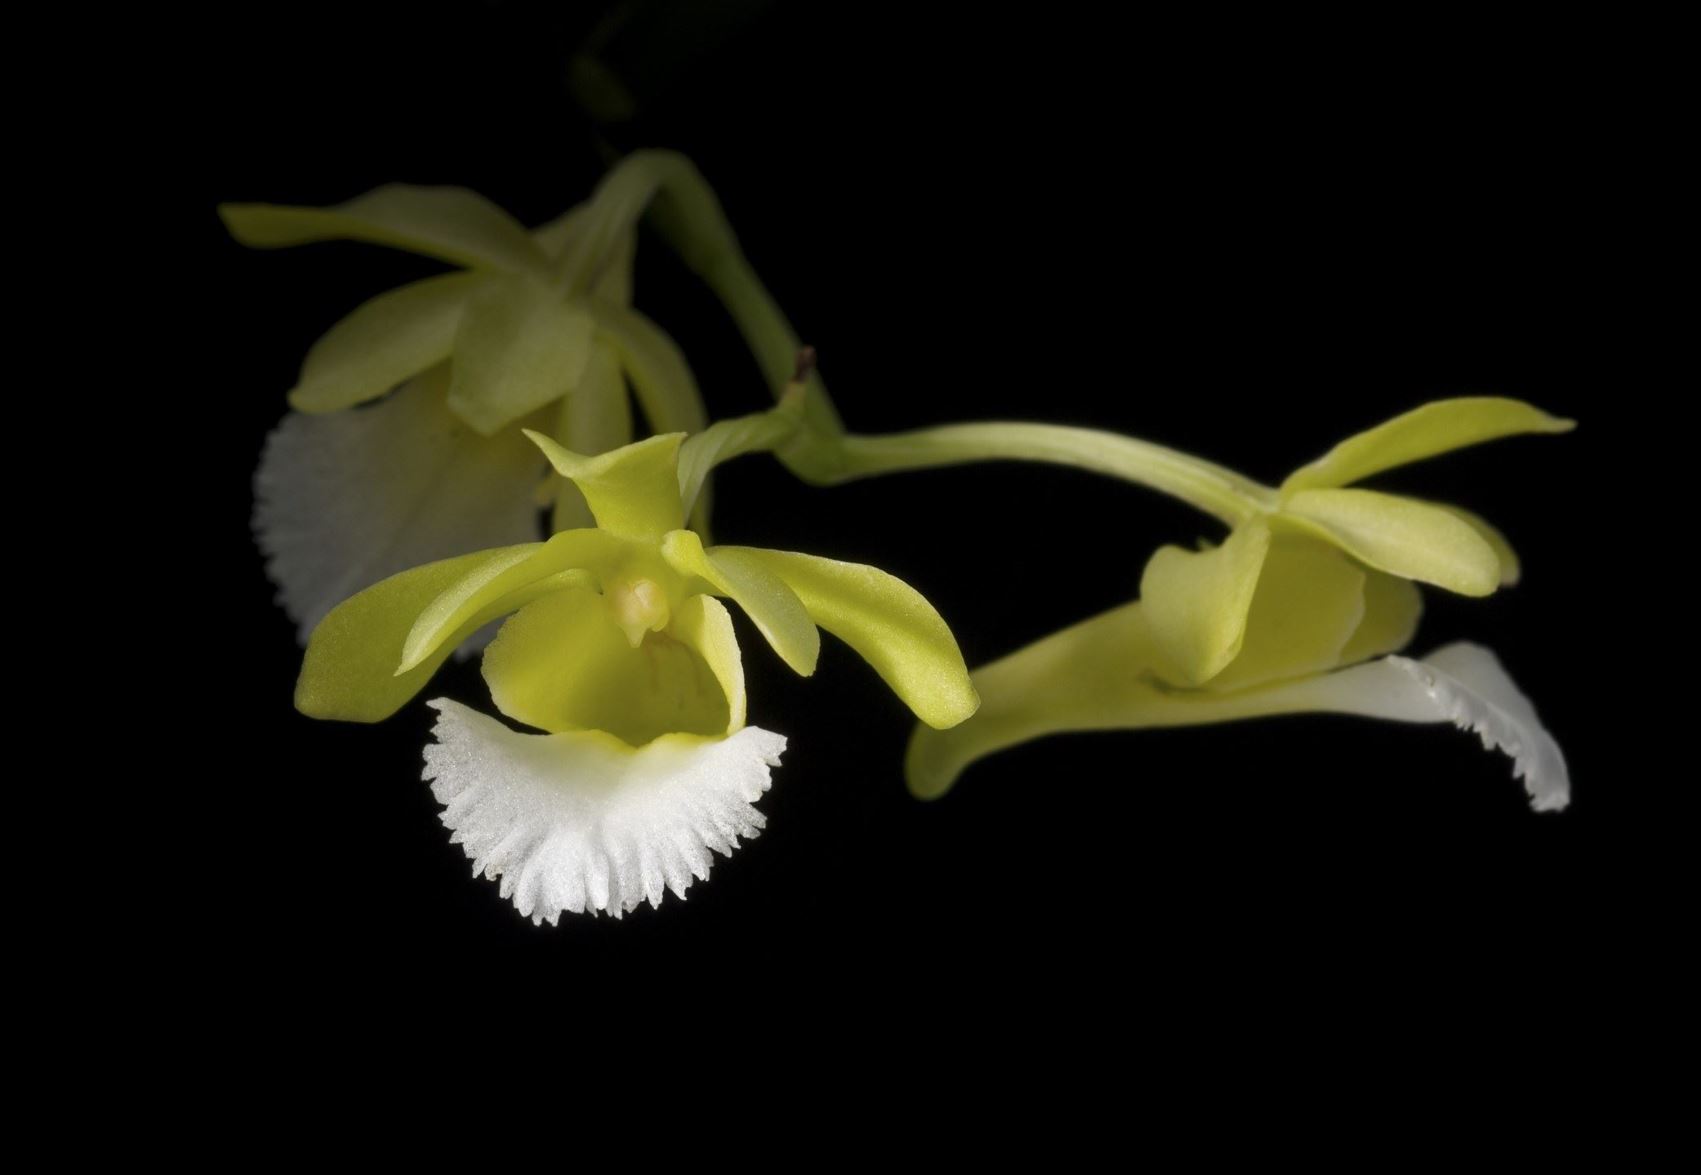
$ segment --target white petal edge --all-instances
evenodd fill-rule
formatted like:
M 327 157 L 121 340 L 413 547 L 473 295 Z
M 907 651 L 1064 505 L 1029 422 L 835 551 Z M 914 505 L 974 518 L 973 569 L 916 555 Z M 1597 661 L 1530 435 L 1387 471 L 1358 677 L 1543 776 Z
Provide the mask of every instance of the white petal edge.
M 473 872 L 500 882 L 500 893 L 536 924 L 556 922 L 562 912 L 604 911 L 618 918 L 646 901 L 659 907 L 668 890 L 683 900 L 692 881 L 708 878 L 713 852 L 730 856 L 742 838 L 756 837 L 766 820 L 753 805 L 766 791 L 787 742 L 783 736 L 752 726 L 720 739 L 669 734 L 635 750 L 603 733 L 526 734 L 447 698 L 428 702 L 438 713 L 433 743 L 426 746 L 424 778 L 443 807 L 441 818 L 473 863 Z
M 1466 641 L 1443 646 L 1420 660 L 1393 655 L 1348 669 L 1244 694 L 1247 707 L 1241 715 L 1328 711 L 1418 723 L 1450 721 L 1462 729 L 1476 732 L 1488 750 L 1500 749 L 1513 760 L 1515 775 L 1523 781 L 1534 811 L 1560 811 L 1570 803 L 1570 779 L 1564 756 L 1556 741 L 1542 725 L 1535 710 L 1490 650 Z
M 446 409 L 441 380 L 423 376 L 375 404 L 328 414 L 290 413 L 268 437 L 255 475 L 253 529 L 283 609 L 296 624 L 302 642 L 329 610 L 344 599 L 391 575 L 429 562 L 488 548 L 535 541 L 541 537 L 535 491 L 545 463 L 517 429 L 495 438 L 480 437 Z

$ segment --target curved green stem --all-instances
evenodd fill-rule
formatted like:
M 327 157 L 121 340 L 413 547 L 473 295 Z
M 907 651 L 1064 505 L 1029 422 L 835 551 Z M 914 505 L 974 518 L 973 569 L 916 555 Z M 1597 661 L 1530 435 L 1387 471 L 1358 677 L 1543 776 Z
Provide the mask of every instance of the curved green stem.
M 1234 526 L 1274 507 L 1274 491 L 1231 471 L 1159 445 L 1094 430 L 1050 425 L 997 422 L 954 425 L 884 436 L 847 435 L 819 376 L 811 371 L 804 382 L 800 426 L 793 439 L 775 445 L 776 456 L 800 478 L 825 485 L 876 474 L 989 460 L 1023 460 L 1066 464 L 1131 481 L 1171 494 Z M 670 151 L 640 151 L 617 163 L 594 197 L 594 224 L 562 258 L 563 272 L 596 273 L 602 258 L 648 208 L 655 224 L 687 266 L 700 276 L 727 308 L 778 401 L 794 378 L 801 341 L 746 259 L 712 189 L 686 157 Z
M 1036 461 L 1068 465 L 1141 484 L 1177 497 L 1233 526 L 1275 507 L 1274 491 L 1232 471 L 1174 450 L 1129 437 L 1090 429 L 1034 423 L 988 422 L 951 425 L 887 435 L 846 434 L 836 439 L 816 441 L 831 448 L 830 475 L 823 480 L 835 482 L 893 472 L 993 460 Z
M 639 151 L 615 165 L 593 199 L 594 225 L 561 259 L 562 273 L 594 275 L 615 243 L 648 210 L 655 225 L 689 269 L 698 274 L 727 309 L 778 402 L 795 372 L 800 339 L 745 257 L 713 191 L 696 167 L 682 155 L 667 151 Z M 819 374 L 811 373 L 805 384 L 804 419 L 813 428 L 837 434 L 843 429 Z

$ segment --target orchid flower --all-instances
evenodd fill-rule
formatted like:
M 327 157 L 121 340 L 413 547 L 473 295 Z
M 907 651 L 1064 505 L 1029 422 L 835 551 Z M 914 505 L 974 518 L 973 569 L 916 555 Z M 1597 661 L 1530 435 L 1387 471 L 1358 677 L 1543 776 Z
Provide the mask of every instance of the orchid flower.
M 1537 810 L 1558 810 L 1569 802 L 1569 777 L 1560 749 L 1490 650 L 1458 642 L 1418 660 L 1396 655 L 1414 635 L 1423 605 L 1413 580 L 1480 596 L 1518 579 L 1518 560 L 1506 540 L 1485 521 L 1460 509 L 1345 486 L 1372 474 L 1464 446 L 1519 433 L 1556 433 L 1574 427 L 1517 401 L 1463 398 L 1431 403 L 1345 441 L 1271 490 L 1248 485 L 1233 492 L 1247 507 L 1220 510 L 1235 526 L 1222 544 L 1199 553 L 1164 547 L 1146 564 L 1140 599 L 1043 639 L 974 672 L 973 679 L 985 702 L 974 719 L 947 733 L 916 731 L 906 760 L 910 788 L 923 797 L 943 794 L 971 762 L 1005 747 L 1057 732 L 1202 724 L 1267 715 L 1323 710 L 1413 722 L 1453 722 L 1510 754 Z
M 597 525 L 429 564 L 386 579 L 333 609 L 311 635 L 296 693 L 297 708 L 311 716 L 373 723 L 392 714 L 418 692 L 455 647 L 493 619 L 508 617 L 483 655 L 482 670 L 497 709 L 507 718 L 546 733 L 524 733 L 447 698 L 430 702 L 438 715 L 424 770 L 454 840 L 526 917 L 554 923 L 563 911 L 621 914 L 708 876 L 713 851 L 726 855 L 764 826 L 755 803 L 766 790 L 787 740 L 748 724 L 742 662 L 724 597 L 735 601 L 782 660 L 803 676 L 814 672 L 823 627 L 861 654 L 921 721 L 942 728 L 963 721 L 978 704 L 955 640 L 938 614 L 913 588 L 872 567 L 784 551 L 706 545 L 684 522 L 711 467 L 738 454 L 771 447 L 794 429 L 801 402 L 794 396 L 772 411 L 721 423 L 693 437 L 667 433 L 594 457 L 571 452 L 541 433 L 527 431 L 556 469 L 582 491 Z
M 233 237 L 255 248 L 281 247 L 331 239 L 362 240 L 400 248 L 466 267 L 459 272 L 411 283 L 368 300 L 326 333 L 307 354 L 298 384 L 289 394 L 290 406 L 307 413 L 334 412 L 368 401 L 442 362 L 451 363 L 446 405 L 459 419 L 487 438 L 567 396 L 596 374 L 592 359 L 603 354 L 630 378 L 646 413 L 659 430 L 695 431 L 704 425 L 700 398 L 679 350 L 661 329 L 629 307 L 634 238 L 629 228 L 606 240 L 592 205 L 582 206 L 534 234 L 478 194 L 459 188 L 392 184 L 328 209 L 229 203 L 219 210 Z M 592 239 L 599 246 L 589 254 L 583 246 Z
M 586 205 L 529 234 L 498 208 L 462 189 L 390 185 L 332 210 L 231 204 L 220 210 L 237 239 L 262 248 L 337 237 L 375 241 L 463 264 L 469 268 L 378 295 L 339 322 L 310 350 L 290 399 L 293 409 L 268 439 L 256 477 L 255 529 L 285 609 L 305 636 L 333 605 L 353 592 L 406 567 L 481 547 L 538 538 L 538 492 L 545 465 L 517 424 L 544 428 L 582 452 L 605 452 L 634 438 L 628 379 L 649 421 L 658 429 L 697 431 L 706 420 L 691 371 L 671 339 L 631 307 L 634 234 L 625 231 L 604 249 L 593 269 L 568 271 L 561 259 L 594 228 Z M 551 529 L 587 526 L 592 517 L 573 483 L 554 479 Z
M 707 419 L 689 365 L 663 330 L 630 308 L 637 222 L 651 205 L 660 232 L 724 304 L 779 400 L 790 380 L 800 341 L 743 254 L 713 192 L 689 160 L 673 152 L 643 150 L 615 164 L 589 201 L 531 234 L 492 203 L 466 189 L 388 185 L 332 209 L 232 203 L 219 209 L 233 236 L 252 247 L 271 248 L 332 239 L 363 239 L 462 265 L 463 271 L 402 286 L 362 304 L 315 344 L 289 397 L 293 410 L 269 438 L 256 479 L 255 529 L 281 600 L 303 639 L 335 602 L 397 570 L 492 543 L 536 538 L 537 453 L 520 438 L 518 424 L 547 429 L 574 451 L 599 454 L 634 438 L 627 379 L 653 430 L 696 432 Z M 811 371 L 805 381 L 804 418 L 818 432 L 842 431 L 820 376 Z M 590 524 L 584 501 L 570 481 L 556 482 L 552 531 Z M 817 480 L 812 448 L 779 454 L 800 475 Z M 691 516 L 698 531 L 706 530 L 709 498 L 705 490 Z

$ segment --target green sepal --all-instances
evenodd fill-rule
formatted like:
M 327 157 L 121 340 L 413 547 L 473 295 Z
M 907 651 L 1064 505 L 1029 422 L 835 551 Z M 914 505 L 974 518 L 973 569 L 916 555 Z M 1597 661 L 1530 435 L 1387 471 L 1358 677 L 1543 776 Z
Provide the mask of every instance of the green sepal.
M 754 548 L 716 547 L 710 552 L 722 566 L 735 559 L 748 566 L 765 568 L 790 588 L 814 622 L 852 647 L 923 722 L 938 729 L 953 726 L 975 712 L 979 702 L 959 648 L 946 622 L 919 592 L 880 569 L 811 555 Z
M 558 473 L 573 480 L 584 495 L 600 529 L 625 538 L 657 540 L 684 525 L 684 512 L 679 493 L 677 457 L 683 433 L 662 434 L 593 457 L 569 451 L 543 434 L 528 429 L 524 432 L 543 452 Z

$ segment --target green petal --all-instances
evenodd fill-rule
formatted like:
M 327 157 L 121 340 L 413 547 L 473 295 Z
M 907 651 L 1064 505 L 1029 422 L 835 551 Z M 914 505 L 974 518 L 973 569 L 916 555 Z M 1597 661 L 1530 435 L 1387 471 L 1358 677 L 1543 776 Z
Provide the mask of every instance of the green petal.
M 609 256 L 590 282 L 589 289 L 594 296 L 628 307 L 632 302 L 633 267 L 637 242 L 635 232 L 627 231 L 611 247 Z M 540 249 L 552 260 L 559 258 L 585 232 L 589 205 L 581 204 L 547 224 L 533 230 L 532 237 Z
M 736 557 L 745 566 L 766 568 L 791 588 L 814 622 L 850 645 L 924 723 L 937 728 L 953 727 L 975 712 L 979 701 L 957 644 L 945 621 L 926 599 L 902 581 L 874 567 L 803 554 L 751 548 L 717 547 L 710 552 L 721 565 Z
M 1245 631 L 1238 656 L 1208 683 L 1211 690 L 1241 689 L 1270 681 L 1334 668 L 1340 664 L 1342 649 L 1360 627 L 1365 613 L 1365 573 L 1331 545 L 1306 537 L 1276 534 L 1271 541 L 1246 620 Z
M 652 432 L 678 432 L 693 434 L 707 427 L 707 416 L 699 389 L 684 355 L 670 337 L 647 318 L 625 306 L 601 300 L 595 304 L 599 337 L 614 349 L 619 357 Z M 704 536 L 708 533 L 712 498 L 706 485 L 697 496 L 690 511 L 691 526 Z
M 1249 613 L 1272 536 L 1265 522 L 1256 521 L 1234 529 L 1220 547 L 1193 553 L 1172 545 L 1159 549 L 1146 564 L 1139 591 L 1156 640 L 1165 676 L 1182 685 L 1198 685 L 1218 675 L 1239 654 Z
M 721 685 L 730 710 L 725 733 L 730 734 L 742 729 L 746 721 L 746 693 L 741 657 L 730 615 L 724 606 L 713 597 L 699 594 L 689 597 L 675 610 L 667 632 L 702 658 Z
M 1042 736 L 1069 731 L 1115 729 L 1165 693 L 1153 683 L 1153 669 L 1159 654 L 1143 609 L 1138 603 L 1125 605 L 1051 635 L 974 672 L 970 681 L 980 700 L 979 710 L 956 727 L 942 731 L 919 725 L 911 739 L 905 765 L 908 787 L 918 797 L 933 798 L 944 794 L 967 766 L 986 755 Z
M 1431 502 L 1427 504 L 1452 514 L 1469 524 L 1494 551 L 1500 565 L 1500 587 L 1516 586 L 1521 577 L 1521 562 L 1504 534 L 1482 517 L 1455 505 Z
M 1501 567 L 1494 550 L 1471 525 L 1449 511 L 1413 499 L 1359 489 L 1304 490 L 1288 499 L 1279 518 L 1331 541 L 1374 569 L 1472 596 L 1490 595 L 1501 582 Z
M 1365 568 L 1364 615 L 1357 629 L 1341 651 L 1339 660 L 1343 666 L 1403 649 L 1414 636 L 1423 611 L 1422 593 L 1408 580 Z
M 980 712 L 957 728 L 943 732 L 917 727 L 905 761 L 911 792 L 925 799 L 943 794 L 969 764 L 996 751 L 1051 734 L 1075 731 L 1191 726 L 1310 711 L 1355 714 L 1406 722 L 1451 722 L 1478 733 L 1486 746 L 1503 748 L 1513 758 L 1538 810 L 1563 808 L 1569 797 L 1569 781 L 1561 751 L 1492 654 L 1474 645 L 1451 645 L 1420 661 L 1389 657 L 1335 672 L 1304 676 L 1236 692 L 1164 689 L 1152 683 L 1149 668 L 1154 647 L 1139 604 L 1116 609 L 1044 639 L 973 674 L 984 701 Z
M 772 451 L 792 437 L 801 423 L 803 404 L 803 391 L 800 385 L 794 385 L 779 405 L 769 410 L 715 423 L 703 431 L 691 436 L 682 444 L 679 459 L 679 481 L 682 500 L 689 505 L 695 502 L 712 469 L 717 465 L 754 452 Z
M 307 716 L 373 723 L 391 715 L 419 691 L 459 643 L 498 614 L 487 607 L 468 612 L 401 674 L 396 672 L 409 633 L 419 615 L 444 592 L 488 567 L 504 565 L 541 544 L 523 544 L 444 560 L 397 574 L 355 595 L 333 609 L 315 629 L 309 641 L 295 693 L 295 706 Z
M 635 232 L 627 231 L 620 236 L 605 263 L 591 281 L 590 292 L 596 297 L 618 306 L 629 307 L 633 299 L 633 273 L 637 240 Z
M 485 559 L 445 587 L 417 612 L 402 648 L 401 663 L 393 672 L 406 673 L 436 653 L 453 634 L 462 630 L 474 617 L 493 618 L 487 611 L 520 592 L 561 572 L 584 569 L 592 573 L 585 581 L 596 580 L 628 554 L 627 545 L 597 529 L 562 532 L 544 543 L 526 544 L 485 553 Z
M 388 184 L 338 206 L 322 208 L 260 204 L 224 204 L 218 209 L 227 228 L 238 241 L 251 247 L 274 248 L 332 239 L 364 240 L 436 257 L 458 265 L 547 276 L 549 263 L 522 225 L 482 196 L 463 188 Z
M 377 397 L 450 356 L 463 309 L 469 297 L 489 279 L 479 274 L 450 274 L 406 285 L 367 301 L 338 323 L 315 343 L 306 357 L 297 386 L 288 394 L 291 405 L 300 411 L 318 413 L 343 409 Z
M 597 456 L 632 442 L 633 424 L 625 383 L 615 354 L 601 342 L 592 344 L 592 353 L 577 387 L 560 402 L 556 439 L 567 450 Z M 559 531 L 595 525 L 593 517 L 581 491 L 570 478 L 556 476 L 552 531 Z
M 539 250 L 552 260 L 556 258 L 582 230 L 586 208 L 584 204 L 574 206 L 552 220 L 531 230 L 531 239 Z
M 1280 488 L 1284 495 L 1308 489 L 1342 486 L 1391 468 L 1421 460 L 1446 452 L 1512 435 L 1531 433 L 1563 433 L 1575 427 L 1574 421 L 1555 418 L 1522 401 L 1495 397 L 1472 397 L 1434 401 L 1341 442 L 1323 457 L 1297 470 Z
M 552 733 L 580 730 L 602 730 L 636 747 L 670 732 L 718 736 L 729 728 L 729 705 L 721 684 L 704 659 L 686 645 L 665 634 L 651 634 L 635 649 L 615 623 L 602 596 L 588 589 L 556 591 L 526 605 L 504 624 L 483 658 L 483 673 L 497 707 L 509 717 Z
M 559 474 L 572 479 L 583 493 L 601 529 L 612 534 L 639 539 L 657 540 L 683 525 L 684 513 L 678 489 L 677 454 L 682 435 L 675 433 L 652 437 L 604 454 L 588 456 L 565 449 L 550 438 L 528 429 L 524 432 L 539 447 Z
M 681 573 L 704 580 L 714 592 L 732 598 L 743 609 L 776 653 L 796 672 L 807 677 L 814 672 L 819 652 L 819 633 L 804 604 L 785 581 L 742 548 L 717 548 L 705 550 L 698 535 L 686 530 L 676 530 L 665 537 L 661 550 L 668 563 Z
M 594 325 L 591 316 L 525 277 L 490 280 L 468 300 L 455 339 L 449 407 L 483 435 L 490 435 L 570 392 L 578 383 L 591 357 Z
M 638 312 L 606 302 L 594 303 L 597 331 L 615 348 L 631 381 L 645 416 L 654 432 L 699 432 L 706 426 L 707 418 L 700 393 L 683 354 L 667 334 Z

